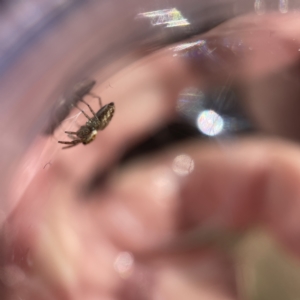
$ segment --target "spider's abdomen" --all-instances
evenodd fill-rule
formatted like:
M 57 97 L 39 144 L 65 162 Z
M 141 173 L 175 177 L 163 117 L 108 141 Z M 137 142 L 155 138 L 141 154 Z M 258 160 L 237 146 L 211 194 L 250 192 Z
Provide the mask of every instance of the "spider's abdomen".
M 108 125 L 111 120 L 113 116 L 115 111 L 115 107 L 114 103 L 109 103 L 101 108 L 96 114 L 100 122 L 98 130 L 102 130 Z

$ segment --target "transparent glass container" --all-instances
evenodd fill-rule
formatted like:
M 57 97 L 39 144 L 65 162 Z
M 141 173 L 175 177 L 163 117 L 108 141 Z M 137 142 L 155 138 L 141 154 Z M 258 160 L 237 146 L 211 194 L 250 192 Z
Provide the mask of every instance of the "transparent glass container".
M 298 297 L 299 270 L 296 262 L 281 249 L 282 245 L 292 253 L 298 253 L 298 171 L 297 166 L 299 129 L 298 102 L 300 40 L 298 36 L 299 1 L 275 1 L 81 1 L 77 0 L 27 1 L 0 1 L 0 88 L 1 168 L 0 193 L 1 252 L 0 299 L 180 299 L 184 297 L 214 299 L 294 299 Z M 112 102 L 115 109 L 112 117 L 103 109 Z M 100 122 L 98 127 L 91 127 L 91 120 Z M 80 128 L 88 131 L 87 136 L 79 133 Z M 274 276 L 284 270 L 283 278 Z M 284 278 L 291 278 L 292 286 Z

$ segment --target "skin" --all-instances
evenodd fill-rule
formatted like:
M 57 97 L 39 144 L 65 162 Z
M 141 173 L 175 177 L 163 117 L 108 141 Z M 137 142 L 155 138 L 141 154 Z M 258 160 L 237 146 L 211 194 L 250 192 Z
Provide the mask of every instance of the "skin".
M 299 179 L 300 175 L 300 150 L 297 144 L 280 138 L 250 137 L 234 141 L 210 142 L 192 141 L 168 148 L 162 152 L 134 162 L 112 173 L 104 186 L 88 194 L 82 192 L 95 170 L 103 169 L 117 160 L 128 144 L 136 143 L 174 115 L 176 95 L 184 87 L 197 81 L 185 64 L 179 59 L 159 53 L 145 73 L 130 71 L 130 80 L 122 80 L 124 73 L 111 80 L 115 90 L 100 90 L 94 92 L 116 104 L 116 114 L 110 125 L 89 146 L 80 145 L 69 150 L 59 151 L 60 147 L 54 138 L 38 138 L 24 158 L 24 162 L 40 160 L 32 169 L 33 175 L 29 181 L 22 173 L 22 164 L 11 189 L 11 211 L 2 230 L 2 247 L 1 252 L 2 266 L 5 273 L 1 291 L 4 299 L 40 300 L 55 299 L 126 299 L 189 299 L 236 299 L 240 297 L 236 279 L 235 258 L 219 245 L 217 237 L 210 245 L 193 243 L 194 239 L 189 237 L 190 232 L 200 236 L 207 230 L 230 236 L 243 235 L 259 224 L 273 236 L 291 253 L 297 257 L 300 253 L 299 235 L 300 195 Z M 251 57 L 252 63 L 245 61 L 239 71 L 247 78 L 272 71 L 293 61 L 293 53 L 286 52 L 281 60 L 273 61 L 272 65 L 257 53 Z M 179 176 L 173 169 L 174 158 L 184 153 L 193 160 L 194 168 L 187 176 Z M 289 38 L 285 16 L 272 15 L 263 19 L 271 28 L 277 28 L 282 39 Z M 158 87 L 154 94 L 140 94 L 136 86 L 147 88 L 147 84 L 154 78 Z M 121 271 L 118 262 L 126 257 L 131 267 Z M 59 128 L 54 136 L 60 138 L 64 133 Z M 244 19 L 236 19 L 234 24 L 238 28 Z M 53 161 L 44 168 L 54 152 Z M 162 72 L 157 72 L 157 66 L 161 67 Z M 296 17 L 287 20 L 296 22 Z M 19 195 L 14 187 L 20 189 Z

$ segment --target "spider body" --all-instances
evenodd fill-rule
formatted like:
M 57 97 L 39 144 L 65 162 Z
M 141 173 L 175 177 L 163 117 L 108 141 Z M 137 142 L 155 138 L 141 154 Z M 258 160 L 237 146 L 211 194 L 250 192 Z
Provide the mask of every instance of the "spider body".
M 81 126 L 78 131 L 74 132 L 69 131 L 65 131 L 72 140 L 73 141 L 58 141 L 58 143 L 70 145 L 62 148 L 64 149 L 69 148 L 75 146 L 80 143 L 86 145 L 92 142 L 96 137 L 98 131 L 104 129 L 109 123 L 114 115 L 115 107 L 114 103 L 110 103 L 102 107 L 101 100 L 99 96 L 100 109 L 95 113 L 88 103 L 81 99 L 80 101 L 86 104 L 93 115 L 91 119 L 85 112 L 76 106 L 86 117 L 88 120 L 85 125 Z
M 114 103 L 109 103 L 98 110 L 93 118 L 87 121 L 86 126 L 88 126 L 97 130 L 103 130 L 108 125 L 112 118 L 114 113 L 115 108 Z

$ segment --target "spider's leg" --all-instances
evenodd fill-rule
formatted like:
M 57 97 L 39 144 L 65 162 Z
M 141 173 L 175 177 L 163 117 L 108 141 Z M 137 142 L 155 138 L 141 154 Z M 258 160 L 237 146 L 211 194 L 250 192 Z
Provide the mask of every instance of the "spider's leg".
M 93 110 L 89 104 L 82 99 L 80 100 L 78 101 L 80 101 L 87 105 L 91 112 L 95 117 L 97 117 L 95 112 Z
M 68 136 L 70 138 L 73 140 L 79 139 L 78 138 L 77 133 L 75 132 L 69 131 L 65 131 L 65 132 Z
M 62 149 L 66 149 L 71 148 L 77 145 L 78 144 L 75 144 L 73 145 L 62 147 Z
M 67 141 L 58 141 L 58 143 L 65 144 L 77 144 L 81 142 L 81 140 L 77 139 L 79 140 Z
M 101 97 L 98 96 L 92 93 L 88 93 L 89 95 L 93 97 L 98 99 L 100 107 L 101 109 L 103 105 L 102 104 Z
M 91 119 L 85 112 L 86 111 L 84 111 L 77 106 L 78 105 L 72 105 L 75 107 L 83 113 L 88 120 L 92 120 Z
M 58 141 L 58 143 L 69 145 L 71 145 L 67 147 L 72 147 L 77 145 L 77 144 L 81 143 L 81 140 L 77 139 L 78 140 L 68 141 Z M 64 146 L 63 150 L 65 148 Z
M 58 143 L 69 145 L 69 146 L 64 147 L 61 149 L 65 149 L 73 147 L 82 142 L 80 141 L 82 140 L 75 140 L 71 141 L 58 141 Z
M 68 137 L 73 140 L 73 141 L 78 139 L 78 137 L 70 134 L 68 134 Z

